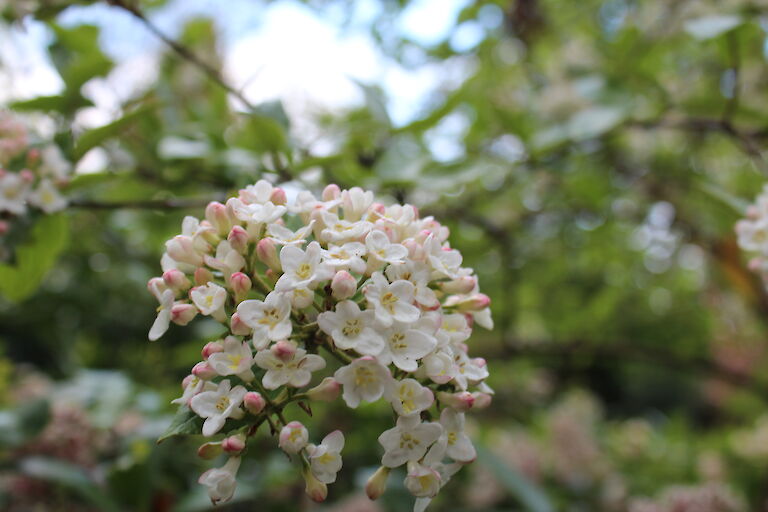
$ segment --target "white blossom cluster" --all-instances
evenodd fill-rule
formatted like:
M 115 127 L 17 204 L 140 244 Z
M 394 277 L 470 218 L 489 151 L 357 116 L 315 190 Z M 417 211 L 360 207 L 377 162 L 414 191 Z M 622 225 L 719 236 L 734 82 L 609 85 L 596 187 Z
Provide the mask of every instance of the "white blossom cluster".
M 469 357 L 466 343 L 475 323 L 492 329 L 488 297 L 480 293 L 472 269 L 462 267 L 462 255 L 447 244 L 448 229 L 410 205 L 385 205 L 375 202 L 373 193 L 357 188 L 342 190 L 334 184 L 325 188 L 320 199 L 303 190 L 290 205 L 285 192 L 263 180 L 244 189 L 224 204 L 212 201 L 205 210 L 205 220 L 185 217 L 181 234 L 166 242 L 162 277 L 151 278 L 147 286 L 160 302 L 157 318 L 149 333 L 150 341 L 160 338 L 172 322 L 184 326 L 198 314 L 210 316 L 227 326 L 228 335 L 203 347 L 203 358 L 184 381 L 184 394 L 175 401 L 205 420 L 200 431 L 205 437 L 226 431 L 224 440 L 205 443 L 198 453 L 207 458 L 226 452 L 231 457 L 223 467 L 209 470 L 200 477 L 214 503 L 230 500 L 235 489 L 235 475 L 248 441 L 260 424 L 267 422 L 278 435 L 279 447 L 300 460 L 309 496 L 321 502 L 342 466 L 343 433 L 337 430 L 325 436 L 319 445 L 309 444 L 309 433 L 302 423 L 285 419 L 287 404 L 294 403 L 307 410 L 309 401 L 332 401 L 340 396 L 349 408 L 384 399 L 390 404 L 398 420 L 377 438 L 383 448 L 382 467 L 368 480 L 367 493 L 373 500 L 383 493 L 390 468 L 407 467 L 406 488 L 417 498 L 414 510 L 422 510 L 460 467 L 476 458 L 475 450 L 464 430 L 465 412 L 489 405 L 492 391 L 483 381 L 489 376 L 484 359 Z M 321 371 L 328 377 L 306 390 Z
M 758 195 L 754 203 L 747 208 L 746 218 L 736 223 L 736 231 L 738 239 L 738 244 L 742 250 L 756 254 L 749 262 L 749 268 L 762 276 L 764 281 L 768 284 L 768 183 L 763 188 L 762 193 Z
M 59 190 L 68 183 L 72 167 L 54 143 L 40 144 L 32 142 L 30 131 L 24 122 L 11 113 L 0 111 L 0 238 L 12 227 L 10 223 L 13 218 L 27 214 L 31 207 L 48 214 L 64 209 L 67 205 L 67 200 Z

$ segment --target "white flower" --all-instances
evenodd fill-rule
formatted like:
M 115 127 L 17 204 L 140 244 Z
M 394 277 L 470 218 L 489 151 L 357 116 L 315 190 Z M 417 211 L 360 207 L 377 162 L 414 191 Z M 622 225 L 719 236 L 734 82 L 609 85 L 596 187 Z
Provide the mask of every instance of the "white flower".
M 466 390 L 469 383 L 478 382 L 488 377 L 488 371 L 484 364 L 479 366 L 476 360 L 471 360 L 462 348 L 453 348 L 454 353 L 453 358 L 455 369 L 453 378 L 461 390 Z
M 51 144 L 44 147 L 41 151 L 41 165 L 39 169 L 40 174 L 58 180 L 62 180 L 66 179 L 72 167 L 71 163 L 66 159 L 58 146 Z
M 295 288 L 311 288 L 319 282 L 332 278 L 333 270 L 321 261 L 321 249 L 318 242 L 312 241 L 307 247 L 306 251 L 294 246 L 284 246 L 280 253 L 280 261 L 284 273 L 277 282 L 275 287 L 275 291 L 289 291 Z
M 268 181 L 262 179 L 258 181 L 253 185 L 249 185 L 239 191 L 239 196 L 240 200 L 247 204 L 256 203 L 262 204 L 270 201 L 271 196 L 274 188 Z
M 320 234 L 323 241 L 337 244 L 341 242 L 354 241 L 364 237 L 371 229 L 373 225 L 370 222 L 364 221 L 351 222 L 346 220 L 341 220 L 334 214 L 327 212 L 322 212 L 322 220 L 325 227 Z
M 404 416 L 418 414 L 422 411 L 428 409 L 434 401 L 434 395 L 430 389 L 422 385 L 414 379 L 408 378 L 400 380 L 393 380 L 387 390 L 387 399 L 399 416 Z
M 289 207 L 291 212 L 301 215 L 305 222 L 311 213 L 318 211 L 321 212 L 333 210 L 340 202 L 340 200 L 320 201 L 309 191 L 301 191 L 297 196 L 296 200 L 293 206 Z
M 377 356 L 381 363 L 387 365 L 391 362 L 404 371 L 411 372 L 415 371 L 418 366 L 417 361 L 433 351 L 437 344 L 437 340 L 425 332 L 424 327 L 418 324 L 413 326 L 399 322 L 393 322 L 392 326 L 381 333 L 384 339 L 383 349 Z
M 245 388 L 239 385 L 231 389 L 230 380 L 222 380 L 215 391 L 204 391 L 194 396 L 190 402 L 190 408 L 201 417 L 206 419 L 203 425 L 202 434 L 207 437 L 212 436 L 224 426 L 226 419 L 231 417 L 236 419 L 242 417 L 244 413 L 239 407 L 246 392 Z
M 440 327 L 440 331 L 448 337 L 450 343 L 460 343 L 468 339 L 471 334 L 471 328 L 469 325 L 465 316 L 461 314 L 448 314 L 442 316 L 442 321 Z
M 361 311 L 356 303 L 347 300 L 338 303 L 334 312 L 327 311 L 320 314 L 317 319 L 320 329 L 331 336 L 336 346 L 344 350 L 352 349 L 363 355 L 375 355 L 380 353 L 384 347 L 384 341 L 374 327 L 375 313 L 369 310 Z
M 184 381 L 185 384 L 182 396 L 171 401 L 171 404 L 188 405 L 192 397 L 203 391 L 211 391 L 216 389 L 216 385 L 209 381 L 206 381 L 190 374 Z
M 341 198 L 344 211 L 344 216 L 346 220 L 351 221 L 359 220 L 367 211 L 373 202 L 374 198 L 373 192 L 369 191 L 365 191 L 358 187 L 355 187 L 341 192 Z
M 410 282 L 414 285 L 415 290 L 414 297 L 416 302 L 428 308 L 432 308 L 439 305 L 439 301 L 436 296 L 434 291 L 428 285 L 430 278 L 430 270 L 426 263 L 409 260 L 402 264 L 390 265 L 386 268 L 385 273 L 389 281 L 392 282 L 403 279 Z
M 310 381 L 312 372 L 322 369 L 326 366 L 326 362 L 321 356 L 314 354 L 307 354 L 305 349 L 297 348 L 292 355 L 284 358 L 279 357 L 269 350 L 263 350 L 257 353 L 254 357 L 255 364 L 266 371 L 262 382 L 265 388 L 273 390 L 285 384 L 297 388 L 306 386 Z
M 408 281 L 398 280 L 390 284 L 381 272 L 375 272 L 372 276 L 371 283 L 364 288 L 364 293 L 369 305 L 373 306 L 376 314 L 376 319 L 384 326 L 388 327 L 395 321 L 406 323 L 412 323 L 418 321 L 420 314 L 419 309 L 412 304 L 414 297 L 414 285 Z
M 264 301 L 258 300 L 245 300 L 238 305 L 237 311 L 240 318 L 248 327 L 254 329 L 253 340 L 254 347 L 258 350 L 262 349 L 270 342 L 288 338 L 293 330 L 290 316 L 291 310 L 290 300 L 283 293 L 271 292 L 266 296 Z
M 440 477 L 440 488 L 444 487 L 450 479 L 463 465 L 459 463 L 445 464 L 438 462 L 434 463 L 428 463 L 430 468 L 438 473 Z M 431 501 L 432 497 L 424 496 L 426 497 L 418 497 L 415 501 L 413 512 L 424 512 Z
M 169 328 L 171 317 L 171 309 L 174 303 L 174 294 L 172 290 L 167 289 L 163 291 L 159 300 L 160 304 L 157 310 L 158 312 L 157 316 L 149 332 L 148 338 L 152 341 L 159 339 Z
M 471 313 L 475 322 L 482 327 L 489 330 L 493 330 L 494 326 L 490 308 L 485 308 L 479 311 L 471 312 Z
M 440 436 L 443 430 L 441 425 L 437 423 L 422 423 L 419 415 L 399 416 L 395 427 L 384 432 L 379 436 L 378 441 L 386 450 L 381 462 L 384 466 L 392 468 L 400 466 L 409 461 L 417 461 L 423 457 L 428 449 Z
M 279 434 L 279 447 L 289 454 L 296 454 L 306 447 L 308 442 L 308 432 L 305 426 L 301 423 L 297 421 L 293 421 L 286 424 L 281 430 Z
M 438 471 L 415 461 L 408 461 L 407 466 L 408 472 L 404 482 L 406 488 L 413 496 L 420 497 L 432 498 L 436 496 L 440 489 L 441 485 L 441 478 Z
M 236 481 L 235 477 L 241 461 L 240 457 L 230 457 L 223 467 L 210 469 L 203 473 L 199 478 L 198 482 L 206 487 L 211 501 L 215 505 L 221 502 L 225 502 L 231 499 L 234 494 L 236 487 Z
M 439 349 L 423 358 L 423 365 L 424 373 L 434 382 L 440 384 L 444 384 L 453 379 L 456 373 L 456 367 L 454 363 L 452 354 L 448 353 L 446 349 Z
M 302 245 L 306 242 L 306 238 L 311 231 L 315 222 L 313 219 L 309 224 L 301 228 L 294 232 L 282 225 L 278 224 L 270 224 L 267 228 L 267 232 L 270 236 L 271 240 L 278 244 L 287 245 Z
M 228 296 L 226 289 L 214 283 L 209 283 L 202 286 L 193 287 L 190 292 L 190 296 L 194 304 L 203 315 L 211 315 L 218 319 L 223 316 L 223 309 Z
M 29 182 L 25 180 L 17 173 L 10 172 L 0 173 L 0 212 L 6 211 L 16 215 L 20 215 L 26 213 L 26 206 L 29 189 Z
M 304 287 L 302 288 L 295 288 L 287 292 L 283 292 L 290 300 L 292 307 L 298 309 L 303 309 L 309 307 L 313 303 L 315 296 L 315 292 L 308 288 Z
M 37 207 L 46 213 L 50 214 L 65 209 L 68 203 L 65 197 L 61 194 L 56 186 L 49 179 L 43 179 L 37 187 L 28 197 L 29 203 Z
M 224 351 L 213 353 L 208 358 L 208 363 L 218 374 L 223 376 L 232 375 L 238 375 L 242 380 L 247 381 L 251 380 L 253 376 L 251 369 L 253 362 L 251 351 L 247 343 L 233 336 L 227 336 L 223 343 Z
M 424 242 L 424 249 L 427 255 L 428 261 L 436 273 L 440 276 L 455 279 L 461 276 L 460 270 L 460 266 L 462 262 L 462 257 L 459 251 L 451 249 L 448 247 L 443 247 L 441 243 L 434 235 L 430 235 Z
M 339 430 L 335 430 L 326 436 L 318 446 L 310 445 L 308 448 L 311 471 L 320 482 L 327 484 L 333 483 L 336 479 L 336 475 L 342 466 L 342 459 L 340 454 L 344 446 L 345 442 L 343 433 Z
M 334 374 L 334 378 L 343 385 L 343 399 L 350 408 L 356 408 L 362 401 L 373 402 L 381 398 L 392 377 L 388 368 L 380 364 L 374 357 L 364 356 L 343 367 L 339 368 Z
M 246 262 L 242 255 L 232 247 L 230 243 L 226 240 L 220 242 L 217 248 L 215 258 L 208 255 L 203 256 L 205 263 L 212 268 L 219 270 L 223 273 L 228 282 L 229 278 L 233 273 L 238 272 L 245 266 Z
M 358 242 L 349 242 L 339 246 L 330 244 L 328 250 L 323 250 L 324 263 L 332 267 L 337 270 L 342 269 L 349 270 L 356 273 L 362 274 L 366 268 L 366 263 L 362 258 L 366 253 L 366 246 Z
M 377 230 L 369 232 L 365 239 L 365 243 L 369 256 L 372 256 L 375 260 L 392 264 L 400 264 L 404 263 L 404 258 L 408 257 L 408 251 L 402 244 L 393 244 L 384 232 Z
M 473 461 L 476 457 L 476 451 L 468 436 L 464 433 L 465 416 L 451 408 L 444 408 L 440 417 L 440 423 L 443 428 L 443 434 L 446 444 L 446 454 L 454 460 L 465 463 Z
M 248 223 L 249 230 L 249 234 L 252 227 L 257 228 L 265 224 L 273 223 L 283 215 L 287 210 L 286 206 L 279 205 L 275 205 L 271 202 L 246 204 L 237 199 L 232 198 L 227 201 L 227 206 L 231 208 L 237 218 Z
M 738 243 L 741 248 L 746 251 L 754 251 L 768 254 L 768 216 L 760 217 L 756 220 L 742 220 L 737 223 L 736 230 L 738 237 Z

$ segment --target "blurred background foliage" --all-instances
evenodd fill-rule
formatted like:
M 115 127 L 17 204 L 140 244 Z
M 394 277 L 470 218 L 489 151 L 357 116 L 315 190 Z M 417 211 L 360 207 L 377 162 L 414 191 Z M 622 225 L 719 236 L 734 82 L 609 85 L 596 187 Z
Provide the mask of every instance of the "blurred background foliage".
M 412 202 L 451 227 L 451 242 L 480 276 L 482 290 L 492 297 L 496 330 L 474 334 L 472 351 L 488 360 L 496 394 L 493 406 L 474 417 L 471 427 L 481 457 L 442 491 L 432 510 L 670 512 L 768 510 L 768 338 L 768 294 L 736 246 L 732 227 L 766 180 L 768 4 L 759 0 L 464 0 L 446 36 L 428 45 L 393 28 L 412 2 L 380 0 L 367 28 L 380 53 L 408 70 L 437 69 L 440 79 L 408 121 L 393 120 L 391 92 L 376 83 L 358 83 L 364 101 L 350 107 L 310 110 L 299 120 L 278 101 L 252 102 L 222 72 L 221 42 L 215 18 L 189 18 L 171 37 L 157 61 L 156 76 L 122 98 L 107 120 L 94 127 L 80 121 L 93 104 L 87 85 L 115 72 L 116 61 L 103 48 L 111 33 L 90 24 L 60 23 L 67 10 L 99 6 L 155 31 L 153 17 L 168 1 L 110 1 L 11 0 L 0 4 L 7 32 L 43 22 L 50 37 L 47 53 L 63 84 L 58 94 L 8 99 L 6 106 L 37 121 L 81 169 L 67 189 L 72 208 L 50 219 L 34 219 L 34 227 L 16 248 L 16 259 L 0 267 L 0 456 L 0 508 L 7 510 L 207 510 L 206 496 L 194 481 L 208 464 L 193 458 L 193 444 L 183 441 L 153 442 L 169 423 L 181 380 L 198 358 L 203 341 L 217 336 L 216 325 L 199 320 L 151 344 L 145 338 L 157 305 L 144 286 L 157 273 L 164 241 L 177 233 L 183 215 L 201 215 L 204 204 L 264 177 L 276 182 L 295 181 L 316 191 L 328 182 L 369 188 L 392 200 Z M 381 455 L 375 442 L 382 410 L 374 405 L 353 412 L 335 404 L 315 410 L 309 430 L 349 432 L 343 470 L 325 506 L 306 503 L 300 478 L 267 435 L 241 471 L 237 501 L 221 509 L 399 511 L 411 506 L 399 476 L 390 478 L 390 492 L 381 503 L 368 503 L 361 487 Z M 339 0 L 308 0 L 302 4 L 320 15 L 332 11 L 343 31 L 358 2 Z M 253 1 L 254 12 L 278 2 Z M 88 159 L 101 161 L 99 170 L 83 165 Z

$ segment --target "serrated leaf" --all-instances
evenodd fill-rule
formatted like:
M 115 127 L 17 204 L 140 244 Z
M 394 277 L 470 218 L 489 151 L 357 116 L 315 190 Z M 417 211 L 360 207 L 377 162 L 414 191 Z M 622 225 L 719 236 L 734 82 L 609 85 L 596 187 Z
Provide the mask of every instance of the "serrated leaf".
M 186 406 L 183 406 L 179 408 L 170 425 L 162 435 L 158 438 L 157 443 L 159 444 L 169 438 L 184 435 L 199 435 L 201 432 L 203 420 Z
M 60 254 L 66 246 L 69 238 L 69 225 L 67 217 L 61 213 L 50 215 L 44 215 L 34 224 L 29 239 L 23 244 L 16 248 L 16 264 L 0 264 L 0 293 L 8 299 L 15 302 L 19 302 L 31 296 L 38 288 L 48 272 L 52 268 Z
M 511 495 L 517 498 L 525 510 L 532 512 L 554 512 L 554 508 L 545 494 L 535 485 L 514 469 L 505 463 L 493 453 L 484 446 L 478 443 L 476 447 L 479 462 L 487 468 L 498 480 Z

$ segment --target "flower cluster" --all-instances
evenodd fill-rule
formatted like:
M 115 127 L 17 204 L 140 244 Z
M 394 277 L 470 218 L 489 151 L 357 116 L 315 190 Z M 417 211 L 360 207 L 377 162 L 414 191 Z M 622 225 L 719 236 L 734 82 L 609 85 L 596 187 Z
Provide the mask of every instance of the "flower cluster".
M 484 359 L 469 357 L 466 343 L 475 323 L 492 329 L 488 297 L 480 293 L 472 269 L 462 267 L 462 255 L 447 244 L 448 230 L 431 217 L 421 218 L 415 206 L 374 203 L 373 193 L 356 188 L 342 190 L 334 184 L 325 188 L 320 199 L 303 190 L 289 203 L 286 191 L 263 180 L 244 189 L 224 204 L 212 201 L 205 210 L 205 221 L 186 216 L 180 234 L 168 241 L 162 260 L 163 276 L 150 279 L 148 286 L 161 305 L 148 337 L 156 341 L 173 323 L 185 325 L 198 315 L 211 316 L 229 330 L 224 338 L 204 345 L 202 359 L 183 382 L 184 392 L 176 401 L 204 420 L 200 431 L 206 437 L 225 431 L 223 440 L 206 442 L 200 449 L 200 456 L 213 457 L 225 451 L 231 457 L 223 467 L 209 470 L 201 478 L 213 502 L 227 501 L 234 494 L 236 473 L 249 439 L 264 421 L 271 426 L 281 449 L 300 460 L 309 496 L 321 502 L 342 466 L 343 432 L 331 432 L 317 445 L 311 444 L 308 429 L 298 421 L 287 421 L 285 407 L 292 402 L 308 410 L 307 401 L 332 401 L 340 396 L 349 408 L 385 399 L 398 417 L 395 425 L 377 438 L 384 451 L 380 469 L 370 478 L 366 490 L 372 500 L 383 494 L 390 469 L 406 466 L 405 487 L 417 498 L 415 510 L 423 510 L 454 472 L 477 456 L 464 428 L 466 411 L 490 404 L 492 391 L 483 381 L 489 376 Z
M 745 251 L 757 254 L 749 262 L 750 269 L 760 274 L 768 284 L 768 184 L 763 187 L 762 193 L 758 195 L 754 203 L 747 208 L 746 218 L 739 221 L 736 225 L 736 230 L 739 246 Z
M 0 238 L 11 228 L 10 219 L 27 214 L 30 207 L 48 214 L 61 210 L 67 206 L 67 201 L 59 190 L 68 183 L 72 167 L 55 144 L 43 144 L 33 143 L 30 132 L 23 121 L 9 113 L 0 111 Z

